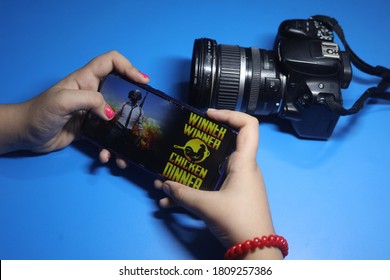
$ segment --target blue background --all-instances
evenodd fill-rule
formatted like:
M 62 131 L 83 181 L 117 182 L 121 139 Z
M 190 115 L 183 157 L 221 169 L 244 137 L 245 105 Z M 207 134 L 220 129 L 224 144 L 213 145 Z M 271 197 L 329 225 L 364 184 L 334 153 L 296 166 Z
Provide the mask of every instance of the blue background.
M 277 0 L 271 1 L 187 1 L 177 0 L 155 1 L 34 1 L 0 0 L 0 103 L 21 102 L 36 95 L 101 53 L 115 49 L 130 59 L 135 66 L 152 78 L 150 85 L 186 102 L 193 42 L 195 38 L 206 37 L 214 38 L 219 43 L 271 49 L 278 26 L 284 19 L 305 18 L 317 14 L 325 14 L 336 18 L 341 25 L 353 50 L 370 64 L 390 66 L 389 49 L 390 28 L 388 18 L 390 2 L 386 0 L 288 1 Z M 60 151 L 45 155 L 35 155 L 23 152 L 0 157 L 0 259 L 206 259 L 221 258 L 224 250 L 201 222 L 184 211 L 162 211 L 157 204 L 161 195 L 152 188 L 153 179 L 141 170 L 118 170 L 114 164 L 103 166 L 97 162 L 98 150 L 87 142 L 80 142 Z M 261 139 L 257 158 L 265 177 L 276 232 L 288 238 L 290 246 L 289 259 L 390 259 L 390 205 L 390 158 L 389 131 L 390 103 L 383 101 L 369 101 L 358 115 L 341 118 L 331 139 L 327 141 L 300 140 L 293 135 L 288 122 L 266 119 L 260 123 Z M 343 91 L 345 106 L 349 108 L 365 89 L 378 81 L 354 69 L 354 77 L 350 87 Z

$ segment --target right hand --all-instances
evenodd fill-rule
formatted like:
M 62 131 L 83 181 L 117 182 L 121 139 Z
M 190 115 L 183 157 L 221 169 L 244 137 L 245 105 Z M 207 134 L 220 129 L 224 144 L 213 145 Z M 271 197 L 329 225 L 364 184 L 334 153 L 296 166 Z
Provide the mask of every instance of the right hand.
M 225 110 L 208 110 L 209 117 L 239 130 L 235 152 L 230 157 L 227 168 L 227 176 L 219 191 L 205 191 L 193 189 L 173 181 L 155 181 L 156 188 L 163 190 L 168 197 L 160 199 L 160 207 L 167 208 L 179 205 L 203 219 L 215 236 L 227 247 L 231 246 L 244 241 L 265 235 L 274 234 L 274 230 L 264 182 L 262 174 L 257 164 L 256 159 L 258 144 L 259 127 L 257 119 L 244 113 Z M 277 248 L 265 248 L 261 250 L 257 249 L 254 253 L 247 254 L 244 258 L 267 259 L 282 259 L 282 254 Z

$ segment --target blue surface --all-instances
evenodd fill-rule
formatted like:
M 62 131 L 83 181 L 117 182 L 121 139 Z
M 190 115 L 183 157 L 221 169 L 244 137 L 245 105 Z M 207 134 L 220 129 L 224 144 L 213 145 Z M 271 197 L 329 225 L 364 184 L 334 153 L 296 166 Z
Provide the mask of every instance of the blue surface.
M 181 100 L 186 101 L 193 41 L 197 37 L 211 37 L 221 43 L 270 49 L 279 24 L 285 19 L 304 18 L 317 14 L 334 16 L 341 24 L 352 49 L 370 64 L 390 66 L 389 47 L 390 26 L 388 20 L 390 4 L 387 0 L 357 1 L 338 0 L 325 3 L 314 1 L 178 1 L 32 1 L 0 0 L 0 67 L 1 103 L 24 101 L 41 92 L 97 55 L 112 49 L 118 50 L 131 60 L 133 64 L 152 78 L 151 85 Z M 201 222 L 182 211 L 161 211 L 157 204 L 160 194 L 153 190 L 151 177 L 139 170 L 120 171 L 113 165 L 103 166 L 97 163 L 97 149 L 85 142 L 80 142 L 61 151 L 45 155 L 18 153 L 0 157 L 0 259 L 207 259 L 220 258 L 224 250 Z M 287 122 L 264 120 L 260 126 L 261 139 L 257 158 L 265 177 L 276 231 L 288 239 L 290 246 L 289 259 L 390 259 L 390 242 L 388 237 L 390 230 L 390 131 L 389 126 L 390 102 L 367 102 L 363 111 L 356 116 L 344 117 L 338 123 L 333 136 L 329 141 L 300 140 L 293 135 Z M 373 86 L 376 80 L 354 69 L 354 77 L 351 85 L 343 94 L 346 107 L 350 106 L 367 87 Z

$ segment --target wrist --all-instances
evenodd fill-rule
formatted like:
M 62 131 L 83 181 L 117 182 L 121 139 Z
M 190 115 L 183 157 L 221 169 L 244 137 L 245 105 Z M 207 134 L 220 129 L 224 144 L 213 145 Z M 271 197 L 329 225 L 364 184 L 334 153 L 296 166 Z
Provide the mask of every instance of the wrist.
M 232 216 L 225 230 L 229 234 L 225 240 L 226 241 L 225 245 L 227 248 L 232 246 L 238 243 L 246 240 L 251 239 L 257 236 L 261 236 L 275 234 L 275 230 L 274 228 L 270 211 L 268 204 L 268 201 L 262 201 L 260 205 L 255 205 L 248 203 L 239 203 L 243 206 L 236 212 L 237 215 Z
M 255 237 L 258 236 L 270 235 L 275 234 L 275 231 L 272 222 L 268 222 L 268 224 L 266 219 L 263 219 L 262 223 L 260 222 L 255 222 L 249 223 L 251 222 L 247 221 L 247 224 L 237 224 L 235 228 L 236 229 L 229 231 L 232 233 L 230 236 L 226 245 L 226 247 L 230 247 L 238 243 Z
M 13 104 L 1 105 L 0 110 L 0 154 L 2 154 L 19 150 L 28 148 L 27 145 L 26 136 L 25 138 L 27 128 L 26 121 L 27 120 L 26 115 L 27 107 L 26 103 L 21 103 L 19 104 Z

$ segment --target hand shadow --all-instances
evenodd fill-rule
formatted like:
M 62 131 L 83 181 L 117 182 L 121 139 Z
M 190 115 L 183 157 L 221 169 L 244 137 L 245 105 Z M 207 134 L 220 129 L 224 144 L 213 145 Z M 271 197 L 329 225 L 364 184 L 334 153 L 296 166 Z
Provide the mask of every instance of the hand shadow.
M 162 220 L 168 229 L 195 259 L 203 259 L 207 260 L 214 259 L 222 259 L 225 249 L 222 245 L 207 228 L 201 220 L 183 208 L 178 207 L 170 209 L 160 209 L 156 211 L 153 216 L 157 219 Z M 148 172 L 137 166 L 130 166 L 124 170 L 117 167 L 115 161 L 111 161 L 106 164 L 102 164 L 96 157 L 98 151 L 96 147 L 85 141 L 81 141 L 71 144 L 77 149 L 87 155 L 93 160 L 90 165 L 88 171 L 92 174 L 96 173 L 100 167 L 108 168 L 113 176 L 120 176 L 126 178 L 131 184 L 136 185 L 145 190 L 150 198 L 154 200 L 157 205 L 163 196 L 162 192 L 151 187 L 156 176 Z M 191 221 L 188 223 L 182 221 L 184 221 Z

